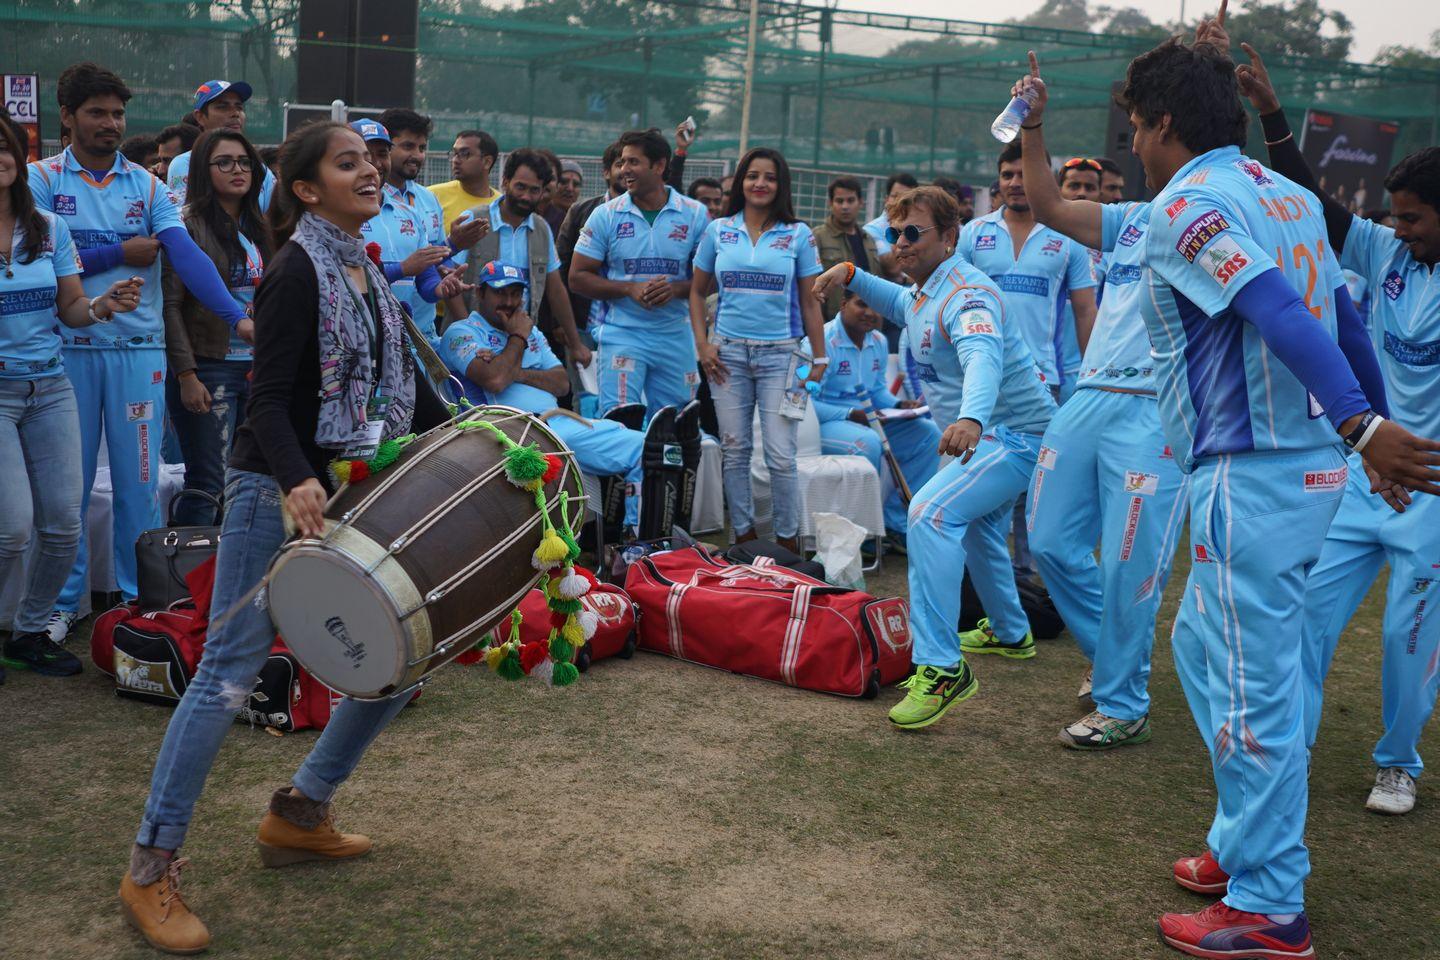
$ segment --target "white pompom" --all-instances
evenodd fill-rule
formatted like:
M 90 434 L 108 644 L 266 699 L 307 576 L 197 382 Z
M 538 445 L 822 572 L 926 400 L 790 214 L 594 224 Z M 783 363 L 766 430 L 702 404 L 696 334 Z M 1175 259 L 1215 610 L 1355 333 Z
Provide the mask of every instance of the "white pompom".
M 577 620 L 584 636 L 587 641 L 593 638 L 598 627 L 599 619 L 595 613 L 589 610 L 581 610 L 577 615 Z
M 533 668 L 530 674 L 531 677 L 540 680 L 548 685 L 552 684 L 553 679 L 554 661 L 548 658 Z
M 589 581 L 577 573 L 571 568 L 570 572 L 560 581 L 557 587 L 558 594 L 563 598 L 569 600 L 575 600 L 587 593 L 590 588 Z

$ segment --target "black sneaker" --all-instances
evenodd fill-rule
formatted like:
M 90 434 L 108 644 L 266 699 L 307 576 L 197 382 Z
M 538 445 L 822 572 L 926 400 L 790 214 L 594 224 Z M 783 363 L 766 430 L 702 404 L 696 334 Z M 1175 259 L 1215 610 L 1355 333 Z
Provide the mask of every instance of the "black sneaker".
M 1 666 L 22 670 L 31 670 L 43 676 L 60 677 L 77 675 L 82 671 L 81 660 L 53 641 L 43 631 L 25 634 L 13 635 L 5 641 L 0 659 Z

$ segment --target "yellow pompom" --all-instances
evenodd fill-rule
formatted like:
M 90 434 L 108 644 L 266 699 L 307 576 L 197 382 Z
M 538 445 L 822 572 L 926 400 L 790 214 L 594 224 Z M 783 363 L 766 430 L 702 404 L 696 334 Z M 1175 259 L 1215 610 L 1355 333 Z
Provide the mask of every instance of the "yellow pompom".
M 487 665 L 494 671 L 498 671 L 500 665 L 507 654 L 506 646 L 502 645 L 500 646 L 491 646 L 485 653 L 484 658 Z
M 569 643 L 578 648 L 585 644 L 586 638 L 583 629 L 574 615 L 569 615 L 560 633 Z
M 544 570 L 557 566 L 567 558 L 569 553 L 569 548 L 553 529 L 548 529 L 534 553 L 532 563 L 537 569 Z
M 351 462 L 347 460 L 337 460 L 332 465 L 332 473 L 339 484 L 349 484 L 351 468 Z

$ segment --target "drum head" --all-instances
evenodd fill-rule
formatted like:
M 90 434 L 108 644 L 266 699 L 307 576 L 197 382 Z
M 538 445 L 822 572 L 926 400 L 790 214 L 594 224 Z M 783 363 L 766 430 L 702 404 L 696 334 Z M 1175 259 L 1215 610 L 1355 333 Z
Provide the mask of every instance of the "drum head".
M 394 603 L 377 580 L 363 575 L 357 566 L 341 553 L 302 546 L 285 554 L 268 589 L 271 617 L 287 646 L 310 673 L 335 691 L 360 698 L 376 698 L 399 682 L 406 671 L 406 656 L 409 645 Z

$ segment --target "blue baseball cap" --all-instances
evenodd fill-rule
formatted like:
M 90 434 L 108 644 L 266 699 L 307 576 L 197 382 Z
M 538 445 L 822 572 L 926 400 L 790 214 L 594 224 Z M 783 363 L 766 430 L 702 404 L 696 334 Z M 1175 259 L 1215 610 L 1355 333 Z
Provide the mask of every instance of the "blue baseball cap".
M 252 87 L 244 81 L 229 82 L 225 80 L 215 79 L 204 82 L 195 92 L 194 109 L 198 111 L 227 91 L 232 91 L 239 95 L 242 102 L 249 100 L 253 93 Z
M 498 288 L 521 284 L 526 282 L 522 268 L 500 261 L 490 261 L 480 271 L 477 284 Z
M 349 126 L 367 142 L 377 140 L 392 144 L 392 141 L 387 129 L 375 120 L 367 119 L 362 119 L 350 122 Z

